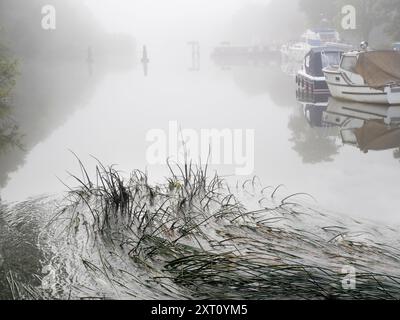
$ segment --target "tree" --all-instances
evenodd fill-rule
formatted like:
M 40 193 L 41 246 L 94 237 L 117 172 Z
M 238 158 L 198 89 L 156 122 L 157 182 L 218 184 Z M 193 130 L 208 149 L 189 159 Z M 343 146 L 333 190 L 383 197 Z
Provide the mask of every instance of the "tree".
M 14 86 L 15 84 L 16 66 L 16 62 L 14 61 L 10 61 L 7 57 L 3 56 L 0 51 L 0 99 L 3 101 L 7 98 L 11 90 Z
M 300 8 L 306 15 L 308 23 L 312 26 L 318 25 L 323 17 L 330 24 L 340 30 L 341 26 L 342 14 L 342 8 L 346 5 L 351 5 L 355 7 L 356 11 L 357 26 L 356 30 L 349 32 L 354 34 L 358 40 L 371 40 L 371 35 L 373 31 L 382 26 L 385 34 L 393 39 L 400 37 L 399 25 L 400 13 L 400 0 L 300 0 Z
M 8 104 L 8 99 L 11 91 L 15 84 L 16 68 L 17 63 L 9 58 L 7 54 L 7 50 L 4 46 L 0 44 L 0 153 L 4 152 L 7 149 L 12 146 L 20 145 L 18 131 L 18 127 L 15 123 L 10 116 L 10 108 Z
M 338 4 L 336 0 L 300 0 L 299 5 L 300 9 L 306 14 L 308 25 L 311 27 L 319 26 L 321 23 L 325 23 L 333 25 L 334 22 L 337 17 L 338 13 Z
M 272 0 L 265 4 L 248 4 L 244 6 L 234 15 L 226 33 L 227 40 L 231 41 L 238 44 L 252 44 L 256 43 L 265 44 L 271 44 L 275 42 L 289 41 L 299 37 L 304 27 L 304 14 L 298 11 L 298 0 Z
M 388 35 L 390 35 L 393 41 L 400 41 L 400 0 L 387 0 L 387 5 L 386 8 L 385 6 L 386 16 L 390 22 L 386 26 L 385 30 Z
M 340 8 L 339 13 L 341 13 L 341 8 L 346 5 L 350 5 L 354 6 L 356 10 L 357 28 L 355 33 L 359 35 L 360 40 L 366 41 L 370 41 L 371 34 L 374 29 L 382 25 L 385 21 L 387 10 L 388 0 L 336 0 L 337 6 Z

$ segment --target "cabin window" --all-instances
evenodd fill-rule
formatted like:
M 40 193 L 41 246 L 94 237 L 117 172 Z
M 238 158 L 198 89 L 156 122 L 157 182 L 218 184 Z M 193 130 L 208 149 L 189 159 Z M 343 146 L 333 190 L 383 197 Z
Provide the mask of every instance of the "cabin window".
M 352 72 L 355 72 L 356 65 L 357 63 L 357 59 L 354 55 L 354 57 L 346 56 L 348 57 L 344 57 L 342 61 L 341 68 L 344 70 Z
M 308 56 L 310 55 L 306 56 L 305 61 L 305 65 L 307 69 L 310 67 L 310 56 Z
M 340 64 L 341 54 L 340 52 L 322 52 L 321 56 L 322 60 L 322 67 L 324 68 L 329 66 L 338 65 Z
M 357 137 L 356 137 L 354 129 L 343 129 L 341 132 L 342 141 L 346 144 L 355 145 L 357 145 Z

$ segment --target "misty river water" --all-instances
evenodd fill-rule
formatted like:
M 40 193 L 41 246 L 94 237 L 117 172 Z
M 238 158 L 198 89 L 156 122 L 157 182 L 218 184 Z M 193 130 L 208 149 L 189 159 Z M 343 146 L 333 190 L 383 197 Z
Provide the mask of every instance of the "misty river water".
M 395 223 L 400 221 L 397 211 L 400 199 L 397 183 L 400 177 L 399 160 L 394 158 L 392 150 L 364 153 L 352 146 L 343 145 L 336 130 L 331 128 L 313 128 L 308 124 L 296 99 L 294 79 L 282 72 L 278 60 L 266 64 L 244 61 L 235 65 L 221 65 L 209 59 L 211 48 L 202 48 L 200 71 L 191 71 L 191 48 L 184 44 L 168 54 L 149 48 L 150 61 L 148 77 L 144 76 L 139 57 L 130 57 L 115 67 L 115 63 L 94 60 L 92 67 L 83 62 L 54 64 L 32 61 L 24 63 L 14 99 L 13 116 L 19 124 L 24 151 L 14 150 L 5 155 L 0 165 L 2 173 L 2 200 L 9 202 L 19 201 L 42 194 L 60 194 L 67 188 L 59 181 L 70 182 L 67 172 L 77 173 L 77 163 L 70 150 L 76 153 L 89 168 L 96 161 L 90 156 L 95 156 L 106 164 L 116 164 L 119 169 L 127 173 L 134 169 L 147 170 L 152 180 L 159 180 L 167 174 L 167 166 L 147 164 L 146 151 L 150 144 L 146 139 L 147 132 L 152 129 L 168 130 L 169 121 L 175 121 L 182 127 L 196 130 L 234 128 L 255 130 L 254 172 L 266 186 L 284 184 L 286 193 L 305 192 L 311 194 L 322 208 L 352 216 L 376 219 Z M 232 166 L 215 167 L 221 175 L 232 176 L 235 172 Z
M 16 60 L 15 83 L 10 95 L 0 100 L 0 299 L 226 299 L 333 298 L 354 299 L 399 298 L 400 271 L 399 267 L 400 147 L 399 106 L 394 107 L 393 127 L 382 121 L 390 112 L 382 106 L 353 105 L 325 97 L 321 104 L 299 91 L 294 76 L 289 76 L 278 48 L 297 38 L 308 23 L 298 1 L 234 0 L 207 1 L 202 0 L 136 1 L 116 0 L 54 1 L 56 30 L 43 28 L 42 1 L 2 1 L 0 12 L 0 49 L 10 61 Z M 212 161 L 206 170 L 170 170 L 168 158 L 183 131 L 190 132 L 194 142 L 206 130 L 233 136 L 234 140 L 208 150 L 207 138 L 200 141 L 202 157 L 210 151 Z M 357 276 L 357 290 L 347 290 L 342 281 L 354 269 Z M 359 137 L 337 126 L 339 122 L 346 125 L 357 124 Z M 242 157 L 231 163 L 226 156 L 231 147 Z M 162 136 L 165 150 L 154 148 L 154 135 Z M 342 35 L 358 46 L 358 37 L 339 30 Z M 366 124 L 372 125 L 371 141 L 361 141 L 370 128 Z M 98 161 L 118 171 L 101 171 Z M 249 169 L 244 176 L 238 173 L 246 164 Z M 246 132 L 255 133 L 249 140 L 242 139 Z M 77 157 L 89 172 L 86 177 Z M 77 180 L 82 177 L 86 182 L 83 187 Z M 215 154 L 224 156 L 214 163 Z M 157 150 L 159 163 L 153 163 Z
M 116 61 L 95 58 L 91 65 L 85 60 L 66 63 L 26 61 L 21 65 L 21 73 L 12 101 L 12 116 L 17 124 L 21 148 L 15 147 L 2 154 L 1 169 L 1 199 L 3 205 L 15 204 L 0 220 L 0 266 L 4 261 L 15 274 L 20 274 L 18 280 L 50 290 L 53 297 L 69 298 L 68 290 L 72 290 L 72 297 L 80 296 L 115 297 L 114 289 L 106 284 L 107 279 L 99 275 L 94 284 L 83 268 L 104 263 L 100 252 L 118 252 L 118 248 L 109 249 L 109 244 L 104 243 L 93 245 L 81 235 L 71 241 L 80 249 L 68 249 L 72 242 L 54 237 L 63 224 L 45 232 L 48 221 L 56 211 L 55 203 L 39 196 L 48 195 L 60 200 L 68 189 L 64 184 L 75 186 L 76 182 L 68 173 L 80 175 L 79 165 L 71 151 L 78 155 L 90 173 L 94 175 L 95 157 L 107 165 L 113 164 L 126 176 L 134 169 L 146 170 L 152 181 L 163 182 L 169 173 L 166 165 L 150 165 L 145 155 L 151 143 L 145 139 L 149 130 L 160 129 L 167 133 L 170 121 L 178 123 L 181 128 L 200 129 L 254 129 L 255 138 L 254 175 L 258 176 L 264 186 L 285 185 L 277 192 L 288 195 L 302 191 L 311 195 L 318 201 L 312 205 L 322 212 L 338 212 L 349 218 L 380 220 L 388 224 L 398 224 L 397 208 L 400 200 L 397 182 L 400 177 L 399 163 L 392 150 L 364 154 L 356 147 L 343 145 L 335 127 L 312 127 L 306 119 L 301 106 L 296 99 L 296 86 L 293 78 L 283 73 L 278 58 L 263 63 L 244 59 L 229 63 L 219 63 L 210 58 L 211 48 L 202 47 L 200 63 L 193 71 L 191 46 L 183 45 L 167 52 L 148 47 L 149 63 L 146 77 L 139 55 Z M 125 283 L 131 290 L 125 297 L 153 298 L 186 297 L 184 289 L 158 292 L 150 286 L 138 285 L 137 279 L 144 280 L 151 276 L 144 272 L 131 279 L 122 274 L 119 283 Z M 245 181 L 248 177 L 235 176 L 235 167 L 221 165 L 211 167 L 234 184 L 236 180 Z M 131 259 L 106 262 L 133 273 L 143 272 L 130 265 Z M 4 297 L 10 297 L 5 277 L 0 268 L 0 288 Z M 33 275 L 39 273 L 47 275 L 39 283 Z M 80 285 L 78 289 L 71 289 L 69 282 Z M 294 228 L 298 228 L 300 221 L 295 220 Z M 306 258 L 315 259 L 306 252 Z M 295 244 L 290 250 L 298 250 Z M 340 220 L 331 223 L 341 224 Z

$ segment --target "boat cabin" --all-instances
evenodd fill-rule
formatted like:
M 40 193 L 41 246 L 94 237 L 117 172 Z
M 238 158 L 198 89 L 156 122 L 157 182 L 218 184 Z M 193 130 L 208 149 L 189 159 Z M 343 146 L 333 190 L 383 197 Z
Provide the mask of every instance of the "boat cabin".
M 326 43 L 335 43 L 340 41 L 340 37 L 338 32 L 336 30 L 328 28 L 317 28 L 315 29 L 310 29 L 305 32 L 301 38 L 303 43 L 304 42 L 313 47 L 323 46 Z
M 296 77 L 296 81 L 300 90 L 304 90 L 307 92 L 322 94 L 329 94 L 329 91 L 324 74 L 323 69 L 330 66 L 335 66 L 339 65 L 344 51 L 343 49 L 331 46 L 333 47 L 324 47 L 312 48 L 305 56 L 302 69 L 298 73 Z
M 362 85 L 364 84 L 364 80 L 361 75 L 358 74 L 356 70 L 358 59 L 359 52 L 358 51 L 354 51 L 352 52 L 348 52 L 342 56 L 339 66 L 342 72 L 346 74 L 347 79 L 353 83 L 357 83 L 361 85 Z
M 400 51 L 386 50 L 372 50 L 368 51 L 356 51 L 346 52 L 343 56 L 339 66 L 324 67 L 323 71 L 331 94 L 336 98 L 357 102 L 377 104 L 400 105 Z
M 339 65 L 341 60 L 342 55 L 344 51 L 342 49 L 331 47 L 320 47 L 311 49 L 305 57 L 304 62 L 304 70 L 308 75 L 316 77 L 325 77 L 322 70 L 326 67 L 330 66 Z

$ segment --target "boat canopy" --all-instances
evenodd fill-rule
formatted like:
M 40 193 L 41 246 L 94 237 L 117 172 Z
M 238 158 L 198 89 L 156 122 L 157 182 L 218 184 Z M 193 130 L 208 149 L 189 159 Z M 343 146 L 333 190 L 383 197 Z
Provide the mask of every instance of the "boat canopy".
M 400 84 L 400 52 L 396 51 L 372 51 L 368 52 L 363 52 L 359 53 L 357 63 L 355 69 L 356 72 L 363 77 L 367 85 L 373 88 L 380 89 L 390 84 Z
M 329 66 L 335 65 L 339 65 L 341 56 L 344 52 L 343 49 L 334 47 L 318 47 L 316 48 L 312 48 L 309 52 L 305 57 L 305 67 L 307 74 L 317 77 L 323 77 L 324 75 L 322 69 Z
M 363 127 L 355 129 L 354 131 L 358 144 L 359 148 L 364 152 L 368 152 L 370 150 L 375 150 L 375 151 L 391 149 L 400 147 L 400 128 L 388 128 L 386 124 L 381 120 L 369 120 L 371 121 L 366 121 Z

